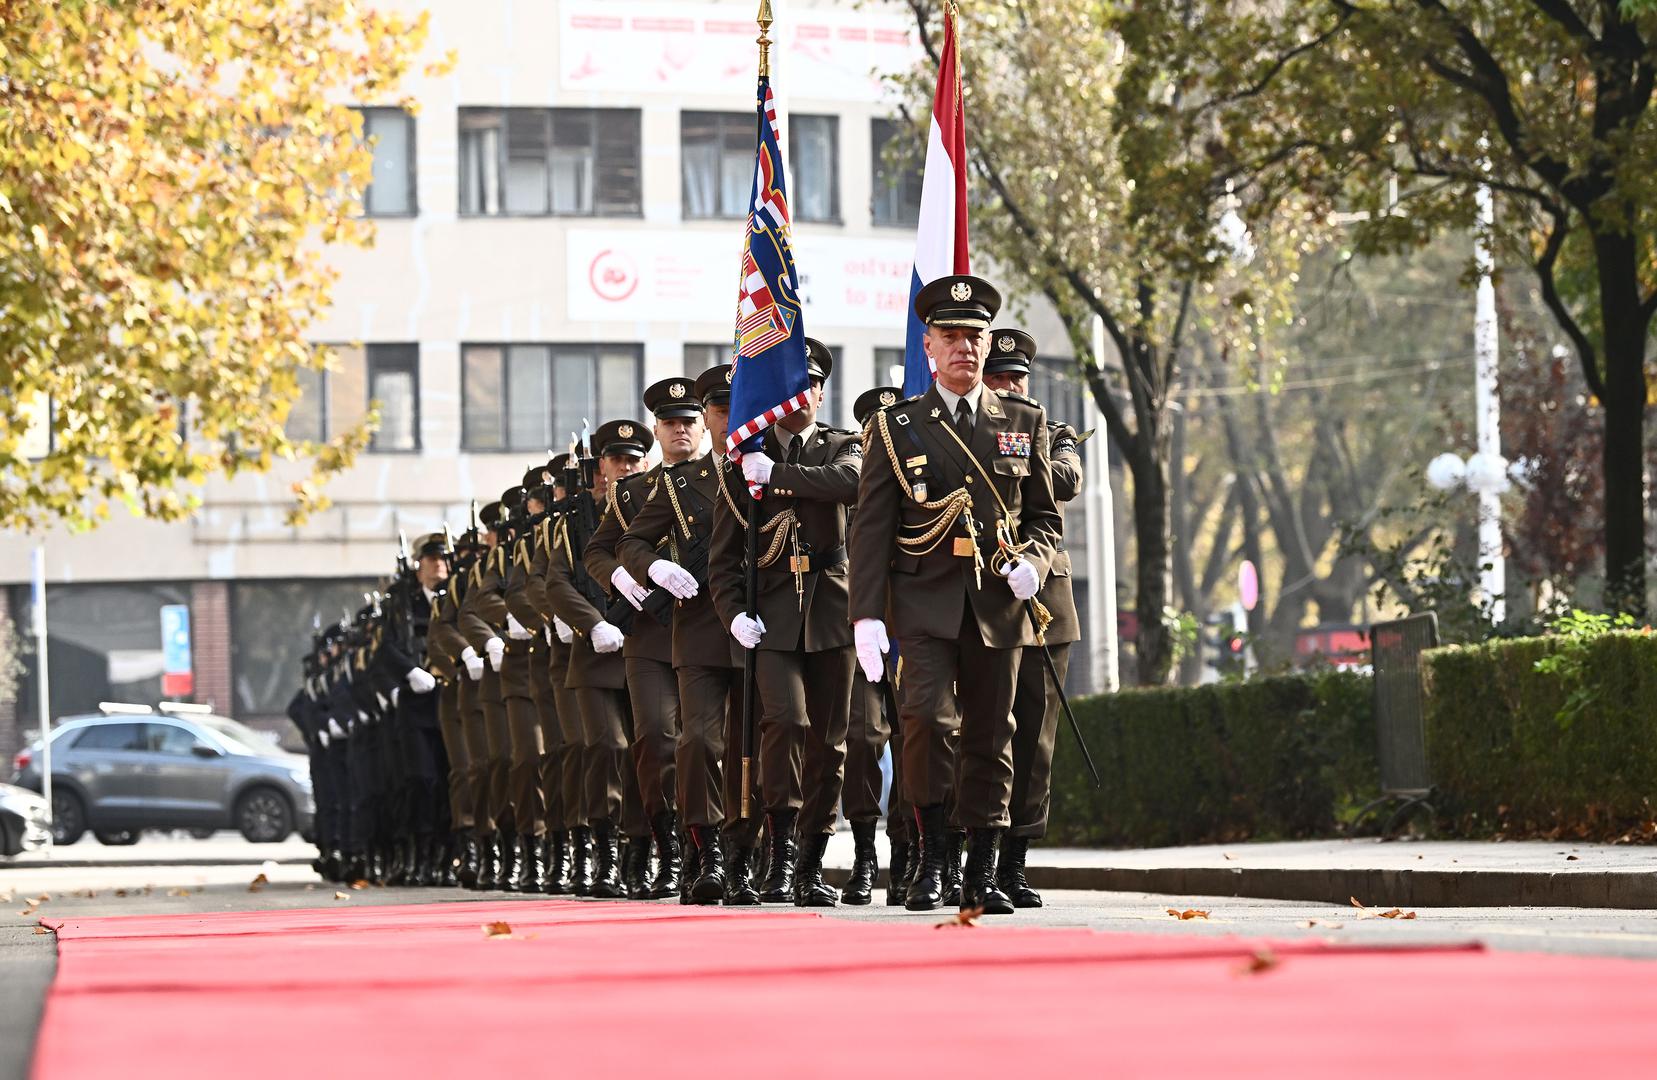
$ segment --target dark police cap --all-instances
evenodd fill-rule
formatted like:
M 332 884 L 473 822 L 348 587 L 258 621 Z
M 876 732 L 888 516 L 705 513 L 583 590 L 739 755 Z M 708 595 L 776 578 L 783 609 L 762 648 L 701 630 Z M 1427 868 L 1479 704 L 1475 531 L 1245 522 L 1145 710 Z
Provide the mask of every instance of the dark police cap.
M 970 275 L 951 275 L 934 280 L 921 288 L 914 301 L 914 309 L 917 316 L 928 325 L 982 329 L 989 327 L 1003 301 L 997 289 L 987 281 Z
M 857 398 L 853 407 L 853 414 L 857 422 L 861 425 L 876 411 L 904 400 L 904 395 L 899 388 L 887 386 L 879 386 L 866 391 Z
M 696 393 L 696 381 L 685 377 L 677 376 L 661 380 L 653 384 L 643 393 L 644 406 L 659 419 L 700 417 L 704 411 L 703 402 Z
M 1032 336 L 1018 329 L 1002 328 L 991 331 L 990 349 L 984 367 L 984 375 L 1008 372 L 1026 374 L 1030 372 L 1036 353 L 1036 344 Z
M 502 507 L 499 501 L 486 504 L 478 513 L 478 518 L 483 526 L 493 528 L 502 517 Z
M 810 377 L 825 382 L 829 379 L 833 367 L 833 356 L 829 348 L 821 342 L 813 338 L 808 337 L 804 340 L 807 348 L 807 366 Z
M 654 443 L 654 435 L 641 423 L 634 420 L 617 419 L 602 424 L 592 436 L 591 445 L 596 456 L 624 455 L 638 457 L 644 456 Z
M 728 405 L 734 369 L 732 365 L 722 364 L 710 368 L 701 373 L 695 381 L 694 390 L 696 396 L 709 406 L 721 406 Z
M 414 547 L 414 554 L 416 558 L 422 558 L 434 556 L 441 556 L 445 554 L 445 541 L 441 533 L 428 533 L 416 539 Z

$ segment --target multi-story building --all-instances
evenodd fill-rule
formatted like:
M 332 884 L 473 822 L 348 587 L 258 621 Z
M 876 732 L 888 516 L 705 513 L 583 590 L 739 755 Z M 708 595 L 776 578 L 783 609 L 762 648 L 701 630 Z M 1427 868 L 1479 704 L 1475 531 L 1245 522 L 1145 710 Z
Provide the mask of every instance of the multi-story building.
M 510 4 L 399 0 L 431 11 L 430 55 L 457 51 L 452 72 L 411 82 L 418 112 L 361 102 L 374 147 L 373 180 L 365 201 L 378 235 L 372 249 L 332 252 L 342 276 L 315 340 L 338 345 L 339 368 L 313 377 L 289 420 L 294 434 L 323 439 L 346 428 L 377 400 L 383 417 L 372 447 L 328 489 L 335 506 L 298 528 L 283 524 L 298 467 L 207 484 L 198 516 L 175 526 L 118 517 L 91 533 L 47 535 L 52 711 L 59 716 L 110 699 L 153 701 L 163 696 L 162 606 L 187 605 L 191 623 L 190 674 L 167 689 L 277 729 L 315 616 L 335 620 L 393 567 L 395 538 L 465 523 L 469 501 L 488 502 L 586 422 L 641 414 L 641 389 L 659 377 L 700 371 L 731 356 L 737 268 L 753 166 L 755 59 L 754 1 L 641 3 L 589 0 Z M 837 353 L 825 418 L 848 427 L 856 394 L 900 372 L 920 176 L 889 164 L 887 143 L 911 136 L 879 74 L 908 69 L 923 59 L 906 5 L 836 0 L 776 0 L 774 67 L 792 176 L 791 199 L 808 331 Z M 29 544 L 15 538 L 0 551 L 0 609 L 26 628 Z M 34 679 L 26 674 L 17 702 L 0 702 L 0 753 L 11 753 L 34 718 Z M 1031 389 L 1067 419 L 1079 414 L 1082 398 L 1057 359 Z M 1037 336 L 1068 352 L 1054 319 L 1024 306 Z

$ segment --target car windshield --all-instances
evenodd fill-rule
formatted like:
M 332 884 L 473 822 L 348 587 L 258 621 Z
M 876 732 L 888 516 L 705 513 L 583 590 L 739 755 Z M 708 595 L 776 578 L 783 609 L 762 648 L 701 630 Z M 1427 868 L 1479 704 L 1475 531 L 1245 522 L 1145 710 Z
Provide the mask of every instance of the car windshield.
M 278 751 L 278 747 L 267 737 L 250 727 L 228 718 L 216 716 L 201 716 L 192 718 L 213 732 L 234 752 L 260 756 L 270 756 Z

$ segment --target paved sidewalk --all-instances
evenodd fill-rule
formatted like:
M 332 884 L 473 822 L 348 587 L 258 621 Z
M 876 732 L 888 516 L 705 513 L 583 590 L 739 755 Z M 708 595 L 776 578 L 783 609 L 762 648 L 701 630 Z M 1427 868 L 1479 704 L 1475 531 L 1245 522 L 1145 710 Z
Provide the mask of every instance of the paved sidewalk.
M 1557 842 L 1393 841 L 1355 839 L 1218 845 L 1132 850 L 1037 847 L 1029 851 L 1029 878 L 1035 887 L 1181 895 L 1186 894 L 1343 903 L 1355 898 L 1367 906 L 1483 907 L 1508 906 L 1657 909 L 1657 848 L 1626 845 L 1573 844 Z M 842 830 L 831 843 L 826 862 L 831 868 L 850 868 L 853 852 L 850 833 Z M 883 837 L 877 845 L 884 860 L 887 851 Z

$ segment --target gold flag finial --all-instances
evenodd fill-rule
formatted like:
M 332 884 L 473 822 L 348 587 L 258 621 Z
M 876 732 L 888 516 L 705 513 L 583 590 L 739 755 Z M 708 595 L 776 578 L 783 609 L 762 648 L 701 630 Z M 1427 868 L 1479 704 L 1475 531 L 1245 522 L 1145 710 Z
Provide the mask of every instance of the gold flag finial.
M 760 0 L 756 21 L 760 29 L 760 35 L 756 40 L 760 48 L 759 71 L 759 76 L 763 78 L 770 76 L 769 57 L 771 42 L 768 36 L 768 31 L 774 20 L 770 0 Z

